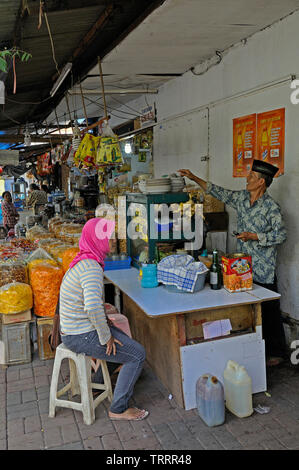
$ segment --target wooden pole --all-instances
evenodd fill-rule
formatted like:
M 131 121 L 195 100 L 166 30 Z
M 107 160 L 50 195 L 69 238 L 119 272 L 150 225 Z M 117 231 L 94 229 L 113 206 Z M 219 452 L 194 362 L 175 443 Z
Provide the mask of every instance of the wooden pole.
M 82 101 L 85 117 L 86 123 L 86 127 L 88 127 L 88 120 L 85 104 L 84 97 L 83 95 L 81 81 L 80 83 L 80 89 Z
M 100 76 L 101 81 L 102 91 L 104 106 L 104 112 L 106 121 L 108 122 L 108 118 L 106 102 L 105 96 L 104 85 L 102 69 L 100 57 L 98 57 L 98 61 Z

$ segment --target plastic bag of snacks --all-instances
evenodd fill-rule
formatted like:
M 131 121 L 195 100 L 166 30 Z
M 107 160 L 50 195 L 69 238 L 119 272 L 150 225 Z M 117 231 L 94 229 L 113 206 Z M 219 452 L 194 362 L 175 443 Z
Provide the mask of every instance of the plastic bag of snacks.
M 38 247 L 42 248 L 46 250 L 47 250 L 48 246 L 56 246 L 60 244 L 61 242 L 55 238 L 45 238 L 47 239 L 42 239 L 38 241 Z
M 33 299 L 32 290 L 30 285 L 23 283 L 15 283 L 6 284 L 0 288 L 0 306 L 1 313 L 8 314 L 15 314 L 31 309 L 33 305 Z
M 28 263 L 27 267 L 28 271 L 29 279 L 30 281 L 31 273 L 32 269 L 38 265 L 41 264 L 45 264 L 58 267 L 58 263 L 54 260 L 50 259 L 35 259 Z
M 27 239 L 32 241 L 37 240 L 44 238 L 49 238 L 50 234 L 50 233 L 40 226 L 36 225 L 26 231 L 26 237 Z
M 81 169 L 88 169 L 92 168 L 96 166 L 96 154 L 97 150 L 101 137 L 96 137 L 89 133 L 86 133 L 83 138 L 74 156 L 74 165 Z
M 8 262 L 0 262 L 0 287 L 13 282 L 23 283 L 28 284 L 28 278 L 26 265 L 24 262 L 20 261 L 11 262 L 7 261 Z
M 17 261 L 23 258 L 24 258 L 24 252 L 23 250 L 19 248 L 11 247 L 9 243 L 5 243 L 0 245 L 0 262 L 4 262 L 8 261 L 12 262 L 13 261 Z
M 53 260 L 52 256 L 45 250 L 42 248 L 37 248 L 36 250 L 27 257 L 27 264 L 34 260 L 38 260 L 42 259 L 47 260 Z
M 48 223 L 48 228 L 51 233 L 54 233 L 54 229 L 56 226 L 61 224 L 64 223 L 64 220 L 59 217 L 53 217 Z
M 22 249 L 24 252 L 25 253 L 29 254 L 34 251 L 37 247 L 37 246 L 36 242 L 31 241 L 25 238 L 14 238 L 16 239 L 12 239 L 10 242 L 11 247 L 16 248 Z
M 53 247 L 49 250 L 49 251 L 53 257 L 58 263 L 62 264 L 62 258 L 63 254 L 67 249 L 72 248 L 73 248 L 73 245 L 69 244 L 60 244 L 59 246 Z
M 68 269 L 70 264 L 78 253 L 79 253 L 79 248 L 73 247 L 64 251 L 63 255 L 62 256 L 62 266 L 65 273 Z
M 50 317 L 54 316 L 59 295 L 60 287 L 64 273 L 62 268 L 50 265 L 46 262 L 37 265 L 31 269 L 30 280 L 31 287 L 32 287 L 34 303 L 34 314 L 41 317 Z
M 61 229 L 59 235 L 60 239 L 64 241 L 69 243 L 73 243 L 73 238 L 76 236 L 81 236 L 83 225 L 71 223 L 69 224 L 65 224 L 61 225 Z

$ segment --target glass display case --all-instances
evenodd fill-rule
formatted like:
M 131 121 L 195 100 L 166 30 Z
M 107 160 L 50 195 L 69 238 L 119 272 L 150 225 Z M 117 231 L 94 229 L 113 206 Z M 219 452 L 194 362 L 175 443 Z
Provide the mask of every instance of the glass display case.
M 126 223 L 127 253 L 132 259 L 132 263 L 135 267 L 139 267 L 143 262 L 150 262 L 159 261 L 159 249 L 162 246 L 170 251 L 172 247 L 183 248 L 186 241 L 190 242 L 190 238 L 185 238 L 183 234 L 182 225 L 177 223 L 182 209 L 181 205 L 187 202 L 189 199 L 188 193 L 183 192 L 179 193 L 153 194 L 132 193 L 126 194 Z M 192 219 L 190 227 L 193 231 Z

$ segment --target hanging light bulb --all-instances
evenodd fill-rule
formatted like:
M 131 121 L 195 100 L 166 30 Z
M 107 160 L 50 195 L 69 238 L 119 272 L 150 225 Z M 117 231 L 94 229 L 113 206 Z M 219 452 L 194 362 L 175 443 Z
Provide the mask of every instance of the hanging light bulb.
M 132 150 L 131 143 L 126 143 L 125 146 L 125 153 L 126 153 L 128 154 L 132 152 Z

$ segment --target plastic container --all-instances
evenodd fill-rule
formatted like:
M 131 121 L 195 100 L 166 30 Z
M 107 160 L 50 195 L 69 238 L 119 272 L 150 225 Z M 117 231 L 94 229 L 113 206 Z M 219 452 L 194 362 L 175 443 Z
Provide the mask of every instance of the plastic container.
M 145 288 L 151 288 L 156 287 L 158 286 L 157 275 L 157 265 L 155 264 L 147 264 L 149 265 L 144 265 L 142 268 L 142 273 L 141 286 Z
M 104 267 L 104 271 L 112 270 L 125 269 L 129 269 L 131 265 L 131 257 L 128 256 L 126 259 L 122 260 L 113 260 L 109 257 L 105 259 Z
M 229 360 L 224 371 L 224 386 L 226 405 L 227 409 L 240 418 L 249 416 L 253 413 L 252 400 L 252 381 L 245 368 L 234 361 Z
M 205 285 L 205 282 L 208 270 L 207 272 L 201 273 L 199 273 L 195 284 L 193 292 L 188 291 L 183 289 L 180 289 L 174 285 L 165 285 L 165 287 L 169 292 L 184 293 L 192 294 L 199 291 L 203 289 Z
M 209 374 L 204 374 L 196 381 L 196 400 L 198 413 L 202 420 L 210 427 L 221 425 L 225 422 L 225 417 L 224 389 L 220 381 L 216 377 Z

